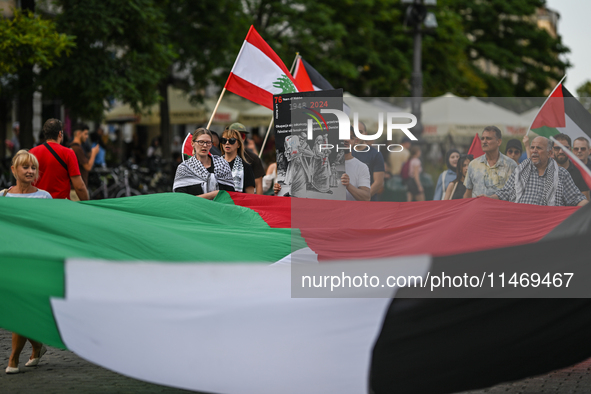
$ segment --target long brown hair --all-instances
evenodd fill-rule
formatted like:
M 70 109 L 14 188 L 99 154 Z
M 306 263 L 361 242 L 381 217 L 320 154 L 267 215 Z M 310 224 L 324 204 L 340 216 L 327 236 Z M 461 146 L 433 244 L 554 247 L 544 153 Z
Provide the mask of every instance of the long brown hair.
M 248 164 L 250 164 L 250 162 L 245 158 L 244 151 L 244 142 L 242 138 L 241 133 L 235 130 L 231 129 L 225 129 L 222 135 L 222 138 L 236 138 L 236 139 L 239 144 L 238 150 L 238 154 L 241 158 L 242 160 Z

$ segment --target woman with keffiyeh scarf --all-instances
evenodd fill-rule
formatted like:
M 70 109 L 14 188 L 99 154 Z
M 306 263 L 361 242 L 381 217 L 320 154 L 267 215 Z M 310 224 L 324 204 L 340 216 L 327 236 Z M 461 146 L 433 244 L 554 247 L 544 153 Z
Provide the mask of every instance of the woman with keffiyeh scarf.
M 244 152 L 244 142 L 241 135 L 237 130 L 229 129 L 224 131 L 220 141 L 223 152 L 223 158 L 227 161 L 231 168 L 234 184 L 235 191 L 253 194 L 255 193 L 255 182 L 254 171 L 245 157 Z
M 234 191 L 234 183 L 231 170 L 229 165 L 222 157 L 211 155 L 209 152 L 212 146 L 212 134 L 208 129 L 200 128 L 193 133 L 192 138 L 193 156 L 179 165 L 176 172 L 173 187 L 173 192 L 180 192 L 195 195 L 203 198 L 212 199 L 216 196 L 219 190 Z

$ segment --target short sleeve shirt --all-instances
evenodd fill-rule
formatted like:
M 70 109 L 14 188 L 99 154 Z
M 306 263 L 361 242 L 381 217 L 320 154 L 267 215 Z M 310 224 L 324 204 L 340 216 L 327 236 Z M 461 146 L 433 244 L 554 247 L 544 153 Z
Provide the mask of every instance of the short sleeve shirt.
M 78 161 L 81 176 L 86 186 L 88 186 L 88 175 L 89 171 L 88 171 L 82 166 L 89 162 L 89 158 L 83 148 L 77 143 L 73 143 L 69 146 L 74 152 Z
M 569 161 L 569 166 L 567 169 L 574 183 L 581 192 L 589 191 L 589 187 L 584 180 L 584 179 L 580 171 L 573 163 Z
M 469 164 L 465 182 L 466 189 L 472 190 L 472 196 L 477 197 L 482 195 L 489 196 L 494 194 L 503 187 L 517 166 L 514 160 L 511 159 L 499 152 L 499 158 L 494 166 L 489 166 L 486 159 L 486 154 L 475 159 Z
M 67 165 L 67 171 L 43 144 L 33 148 L 29 152 L 36 156 L 39 163 L 39 171 L 40 175 L 38 181 L 34 184 L 37 188 L 48 191 L 54 199 L 69 199 L 70 195 L 70 177 L 79 176 L 80 172 L 77 159 L 75 153 L 70 149 L 53 142 L 47 142 L 56 153 Z
M 354 150 L 352 151 L 352 155 L 363 163 L 367 165 L 370 173 L 370 184 L 374 184 L 374 172 L 384 172 L 385 170 L 384 159 L 381 153 L 379 153 L 375 148 L 371 147 L 367 152 L 358 152 Z M 372 200 L 377 201 L 378 195 L 372 196 Z
M 255 179 L 258 178 L 262 178 L 266 173 L 264 169 L 260 158 L 252 151 L 248 149 L 245 149 L 244 154 L 245 154 L 245 158 L 250 162 L 250 166 L 252 167 L 254 174 Z
M 357 159 L 353 157 L 354 158 L 345 161 L 345 173 L 349 176 L 349 180 L 350 184 L 358 188 L 361 187 L 365 187 L 370 188 L 371 185 L 370 180 L 370 175 L 368 167 L 363 163 Z M 346 189 L 346 199 L 349 200 L 355 201 L 355 199 L 351 193 Z

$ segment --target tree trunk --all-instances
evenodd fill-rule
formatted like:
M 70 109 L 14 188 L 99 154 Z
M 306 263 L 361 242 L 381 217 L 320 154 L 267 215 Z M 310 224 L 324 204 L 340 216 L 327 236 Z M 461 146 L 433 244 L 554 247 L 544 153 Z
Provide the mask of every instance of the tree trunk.
M 6 143 L 5 143 L 7 135 L 6 130 L 6 125 L 8 121 L 8 100 L 5 98 L 0 98 L 0 162 L 3 164 L 6 158 Z M 2 165 L 0 164 L 0 169 Z
M 20 125 L 20 129 L 19 140 L 21 149 L 30 149 L 34 147 L 33 126 L 33 116 L 34 80 L 33 66 L 25 66 L 20 69 L 18 76 L 18 86 L 19 84 L 17 114 Z
M 20 129 L 19 140 L 21 149 L 30 149 L 34 147 L 33 126 L 33 102 L 35 86 L 34 85 L 34 77 L 33 66 L 25 66 L 18 72 L 18 86 L 19 84 L 18 99 L 17 114 L 20 125 Z M 21 0 L 21 9 L 35 12 L 35 0 Z
M 168 78 L 159 84 L 159 95 L 163 98 L 160 104 L 160 133 L 162 144 L 161 148 L 162 150 L 162 155 L 164 160 L 169 160 L 172 158 L 171 145 L 172 140 L 170 130 L 170 115 L 169 108 L 168 85 Z

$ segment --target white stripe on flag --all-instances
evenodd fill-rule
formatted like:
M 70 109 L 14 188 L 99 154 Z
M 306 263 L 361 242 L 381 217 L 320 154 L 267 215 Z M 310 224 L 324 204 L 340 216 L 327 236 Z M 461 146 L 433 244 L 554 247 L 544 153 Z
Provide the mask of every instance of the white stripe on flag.
M 581 130 L 579 126 L 565 113 L 565 127 L 556 129 L 561 132 L 568 135 L 573 141 L 577 138 L 581 137 L 590 138 L 583 130 Z
M 134 378 L 180 388 L 210 392 L 237 393 L 353 393 L 366 392 L 372 347 L 380 331 L 385 312 L 392 299 L 386 298 L 291 298 L 291 269 L 287 266 L 272 266 L 257 264 L 213 264 L 133 263 L 69 260 L 66 264 L 66 299 L 51 299 L 61 337 L 68 348 L 89 361 Z M 396 275 L 426 275 L 431 259 L 424 256 L 362 262 L 369 271 L 374 263 Z
M 233 74 L 237 75 L 248 82 L 274 94 L 282 93 L 282 89 L 273 87 L 273 83 L 285 74 L 278 65 L 255 46 L 245 41 L 241 51 L 240 56 L 236 61 L 233 70 Z

